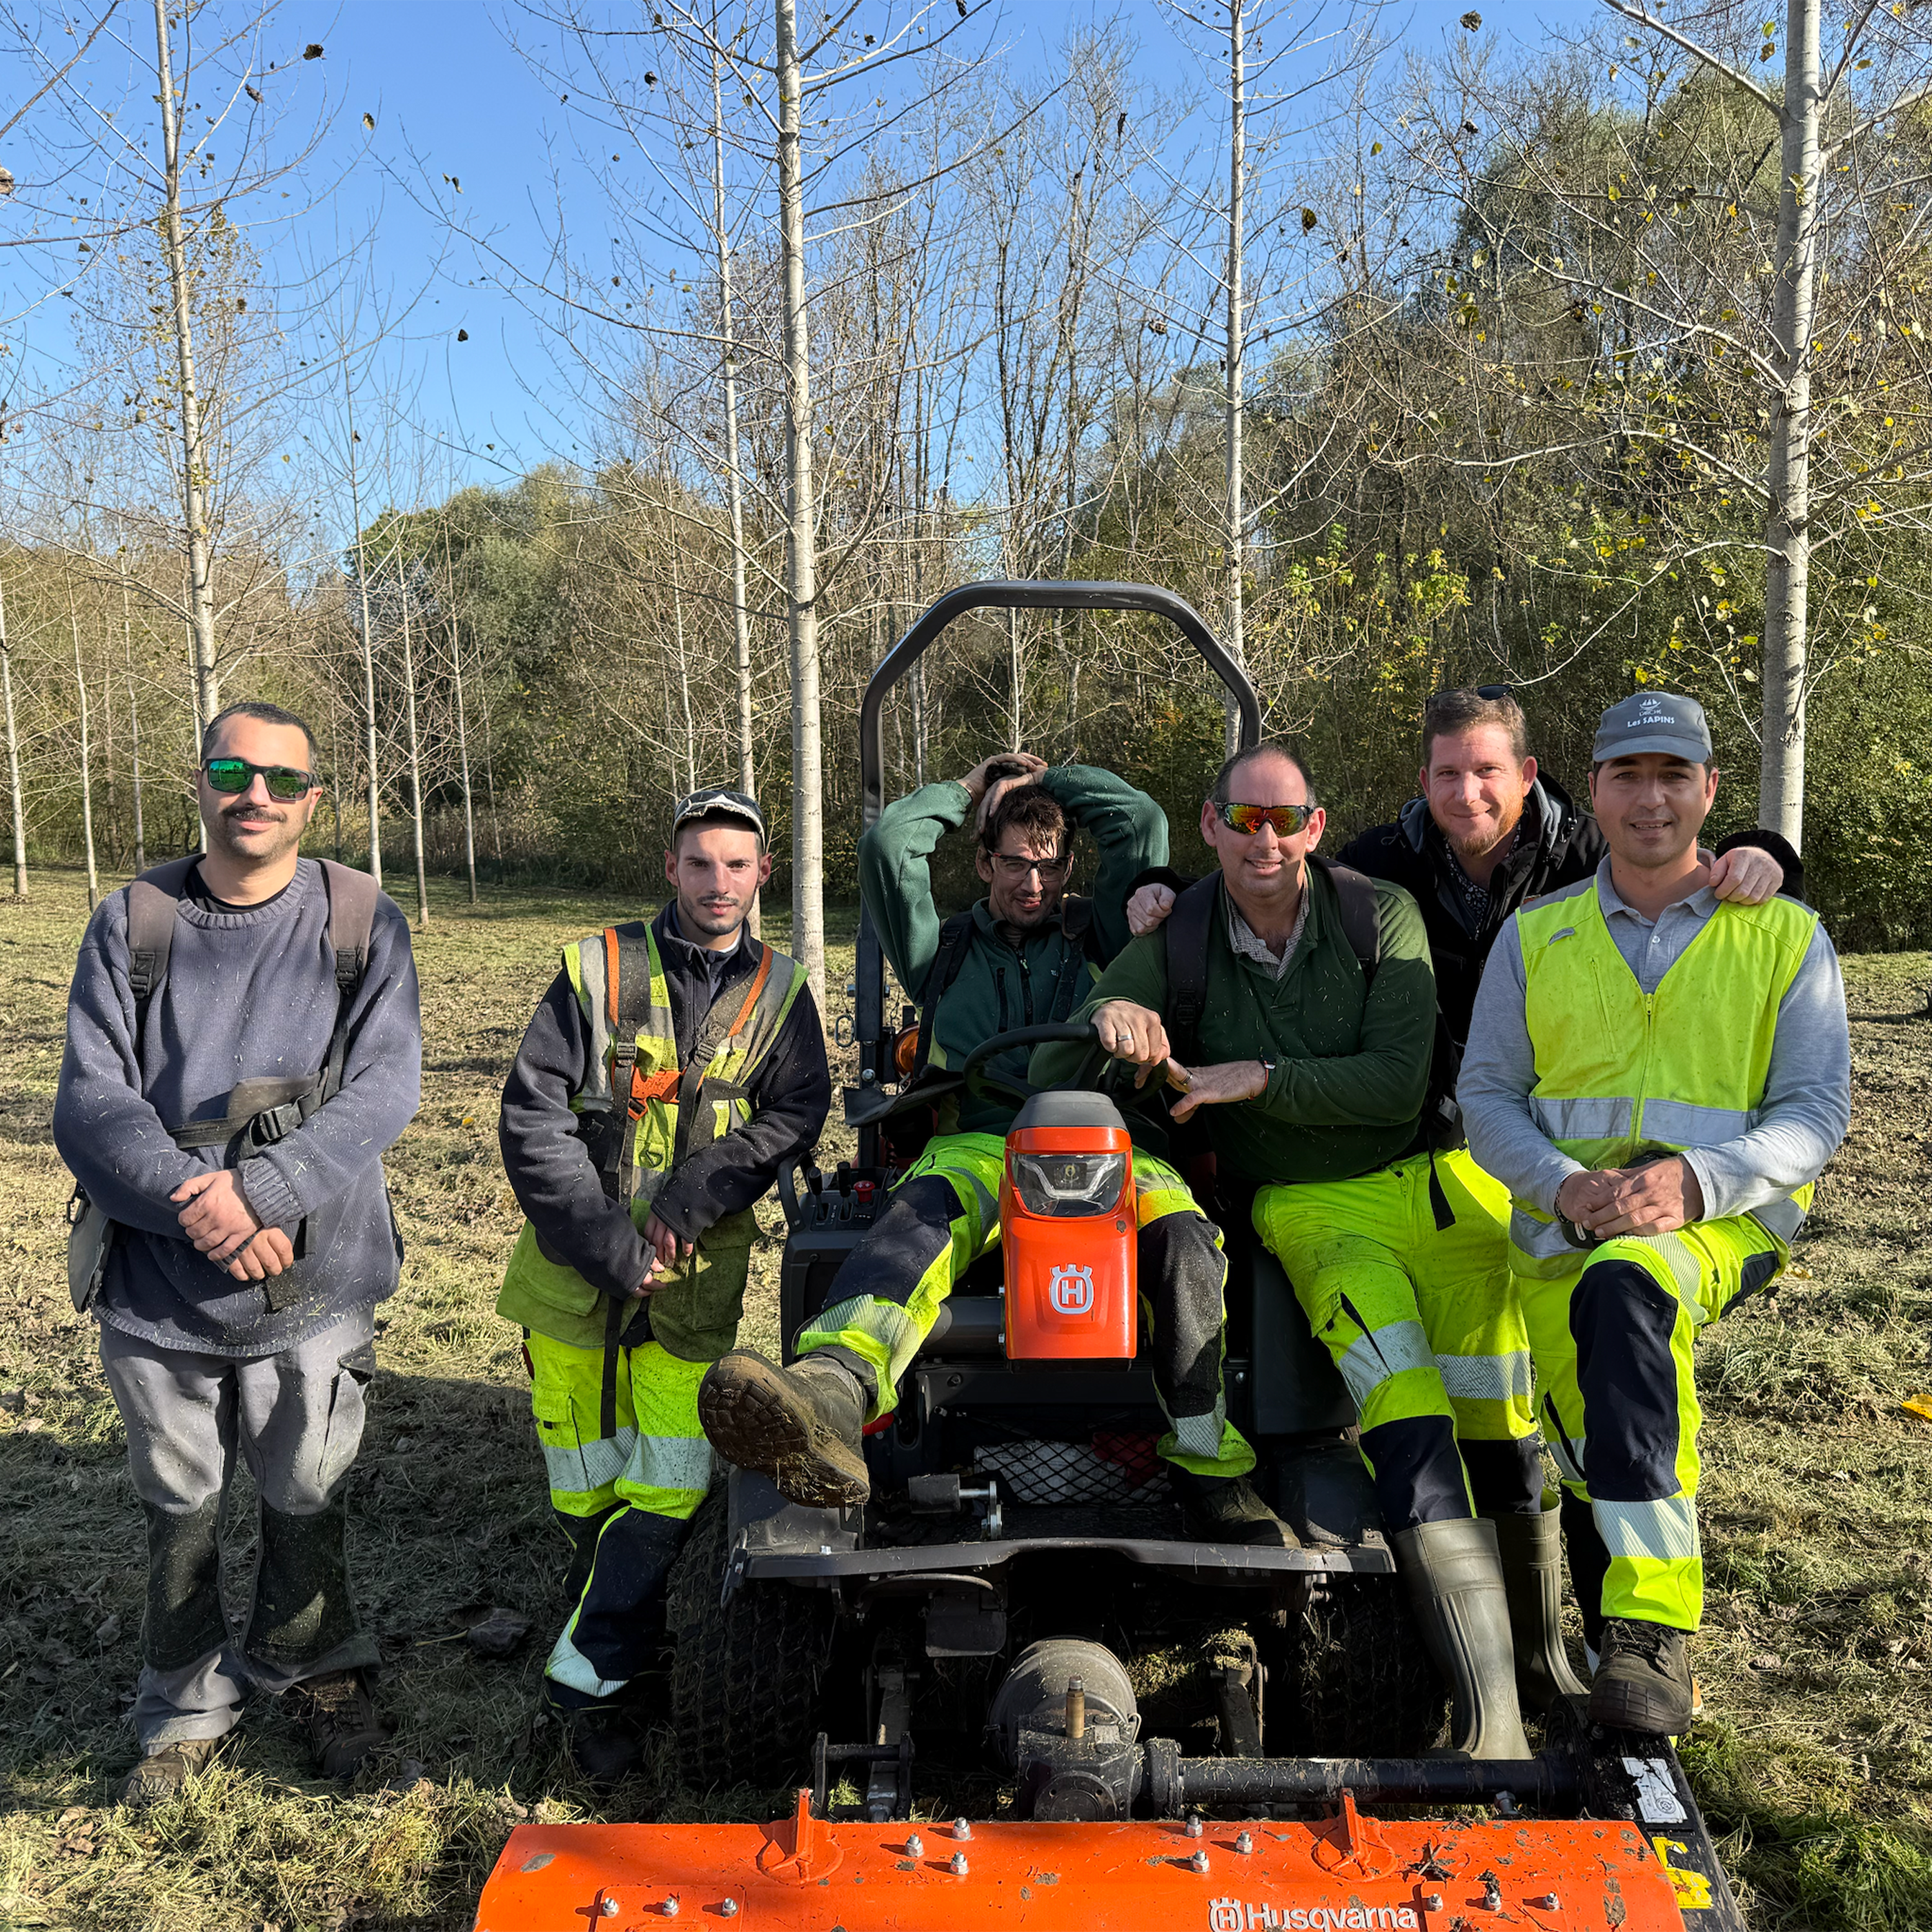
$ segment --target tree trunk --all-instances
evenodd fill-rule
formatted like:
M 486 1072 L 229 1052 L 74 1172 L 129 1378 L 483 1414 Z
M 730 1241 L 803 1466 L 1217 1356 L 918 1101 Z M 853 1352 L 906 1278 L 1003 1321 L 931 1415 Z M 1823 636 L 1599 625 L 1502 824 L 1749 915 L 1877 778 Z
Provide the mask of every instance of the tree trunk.
M 137 691 L 132 650 L 128 591 L 123 583 L 124 641 L 127 658 L 135 873 L 138 875 L 146 870 Z
M 494 786 L 494 763 L 490 713 L 486 686 L 483 718 L 486 802 L 491 822 L 494 853 L 499 867 L 498 883 L 501 883 L 503 875 L 504 857 L 501 835 L 500 818 Z
M 1772 321 L 1774 350 L 1783 388 L 1772 398 L 1766 542 L 1768 555 L 1758 822 L 1802 849 L 1804 808 L 1809 566 L 1810 556 L 1809 450 L 1813 321 L 1816 290 L 1818 206 L 1820 196 L 1820 0 L 1788 0 L 1785 86 L 1781 112 L 1782 161 Z
M 470 904 L 478 904 L 472 785 L 466 736 L 466 717 L 460 650 L 460 634 L 452 598 L 451 622 L 452 655 L 456 703 L 460 785 L 464 811 L 466 867 Z
M 776 57 L 780 114 L 778 154 L 780 235 L 784 284 L 784 350 L 788 503 L 787 583 L 793 692 L 793 952 L 806 970 L 821 1018 L 825 1010 L 821 742 L 808 329 L 806 298 L 801 152 L 802 82 L 796 32 L 796 0 L 775 0 Z
M 681 586 L 678 579 L 674 537 L 673 572 L 674 632 L 678 662 L 678 676 L 686 751 L 687 794 L 696 792 L 696 734 L 690 687 L 682 607 Z
M 713 106 L 713 226 L 717 248 L 726 484 L 732 558 L 733 600 L 740 788 L 747 796 L 756 797 L 753 728 L 752 662 L 748 606 L 737 404 L 733 264 L 724 206 L 724 160 L 722 135 L 722 68 L 714 17 L 711 52 Z M 758 933 L 754 902 L 752 931 Z
M 362 655 L 364 678 L 364 718 L 368 833 L 368 870 L 379 888 L 382 882 L 380 823 L 380 801 L 373 638 L 368 590 L 366 558 L 359 496 L 359 464 L 356 452 L 353 394 L 346 366 L 344 380 L 346 421 L 350 432 L 348 457 L 355 538 L 356 581 L 361 620 Z
M 209 480 L 194 362 L 189 275 L 182 226 L 180 184 L 180 130 L 168 33 L 168 0 L 154 0 L 164 140 L 164 207 L 160 240 L 172 293 L 182 452 L 182 485 L 188 578 L 186 603 L 200 716 L 205 723 L 220 710 L 207 491 Z
M 409 620 L 407 584 L 399 557 L 398 577 L 401 608 L 401 630 L 406 694 L 406 712 L 410 762 L 413 851 L 419 928 L 426 928 L 430 916 L 427 894 L 420 752 L 418 728 L 416 693 Z
M 1010 672 L 1010 725 L 1007 742 L 1011 748 L 1018 749 L 1022 745 L 1023 668 L 1019 614 L 1016 609 L 1009 608 L 1006 614 L 1009 636 Z
M 6 625 L 4 583 L 0 583 L 0 696 L 3 696 L 14 853 L 14 889 L 16 898 L 25 899 L 28 895 L 26 829 L 16 724 L 10 674 L 10 652 Z
M 1244 369 L 1245 319 L 1244 309 L 1245 129 L 1245 0 L 1228 0 L 1230 76 L 1229 208 L 1226 275 L 1226 508 L 1224 542 L 1227 563 L 1226 646 L 1238 666 L 1245 664 L 1243 565 L 1244 552 Z M 1225 706 L 1225 745 L 1229 756 L 1238 748 L 1240 727 L 1239 707 L 1230 693 Z
M 79 706 L 80 767 L 83 830 L 90 911 L 98 905 L 99 892 L 92 812 L 88 707 L 77 618 L 74 608 L 70 581 L 68 592 Z

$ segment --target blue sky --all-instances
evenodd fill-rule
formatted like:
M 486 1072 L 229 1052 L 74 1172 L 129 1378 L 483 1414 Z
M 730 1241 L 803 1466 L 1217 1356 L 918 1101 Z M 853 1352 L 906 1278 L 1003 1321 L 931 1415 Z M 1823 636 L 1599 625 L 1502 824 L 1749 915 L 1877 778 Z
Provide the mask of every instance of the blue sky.
M 401 185 L 424 177 L 438 194 L 445 174 L 460 180 L 460 207 L 471 220 L 496 227 L 506 252 L 524 261 L 540 258 L 544 229 L 532 207 L 550 191 L 554 157 L 562 158 L 567 202 L 574 188 L 567 158 L 576 136 L 569 115 L 512 45 L 511 30 L 539 39 L 543 29 L 518 10 L 474 0 L 284 0 L 274 32 L 278 43 L 323 42 L 326 66 L 300 71 L 325 78 L 340 109 L 315 172 L 345 163 L 367 142 L 368 152 L 314 223 L 319 232 L 366 236 L 373 276 L 394 296 L 421 294 L 390 361 L 407 412 L 444 452 L 438 467 L 476 481 L 505 480 L 549 455 L 570 455 L 579 422 L 566 381 L 556 374 L 542 328 L 483 276 L 474 256 Z M 1097 7 L 1090 0 L 1008 0 L 998 34 L 1020 68 L 1048 68 L 1068 27 L 1118 16 L 1138 40 L 1140 71 L 1162 86 L 1198 73 L 1163 9 L 1148 0 Z M 1580 22 L 1594 0 L 1475 0 L 1490 30 L 1528 43 Z M 1468 0 L 1390 0 L 1388 22 L 1410 47 L 1425 51 L 1450 34 Z M 18 77 L 0 64 L 0 104 L 19 94 Z M 602 196 L 582 191 L 580 215 L 602 220 Z M 375 117 L 374 135 L 364 136 L 363 113 Z M 17 255 L 0 274 L 26 266 Z

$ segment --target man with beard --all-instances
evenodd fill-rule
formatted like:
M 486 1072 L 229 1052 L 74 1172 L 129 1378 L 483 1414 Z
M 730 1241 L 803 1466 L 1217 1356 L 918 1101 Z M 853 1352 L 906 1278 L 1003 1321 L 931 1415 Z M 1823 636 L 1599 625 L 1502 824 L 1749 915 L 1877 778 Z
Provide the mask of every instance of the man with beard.
M 934 1067 L 957 1066 L 980 1042 L 1009 1028 L 1065 1020 L 1088 998 L 1100 970 L 1126 943 L 1125 890 L 1139 871 L 1166 859 L 1166 821 L 1157 805 L 1109 772 L 1076 765 L 1047 770 L 1036 757 L 1012 754 L 982 764 L 958 782 L 930 785 L 885 809 L 860 846 L 862 890 L 900 983 L 920 991 L 925 1058 Z M 791 1499 L 821 1505 L 862 1502 L 870 1487 L 860 1438 L 863 1424 L 894 1409 L 900 1384 L 958 1278 L 1000 1238 L 997 1205 L 1014 1102 L 997 1095 L 948 1095 L 936 1134 L 895 1189 L 887 1207 L 840 1268 L 828 1305 L 794 1340 L 801 1360 L 783 1369 L 748 1351 L 728 1355 L 704 1379 L 698 1406 L 710 1440 L 734 1465 L 764 1472 Z M 1171 1426 L 1158 1445 L 1194 1536 L 1284 1546 L 1286 1532 L 1246 1480 L 1254 1454 L 1226 1417 L 1220 1342 L 1226 1270 L 1218 1234 L 1171 1167 L 1137 1152 L 1139 1284 L 1150 1307 L 1156 1387 Z M 976 868 L 988 896 L 943 927 L 933 903 L 928 861 L 941 836 L 979 814 Z M 1088 829 L 1100 850 L 1096 894 L 1091 902 L 1066 895 L 1075 827 Z M 1024 1048 L 993 1064 L 1024 1076 Z
M 1436 975 L 1438 1030 L 1422 1135 L 1466 1184 L 1456 1211 L 1470 1240 L 1484 1241 L 1496 1280 L 1504 1280 L 1509 1214 L 1506 1190 L 1479 1169 L 1462 1148 L 1454 1099 L 1456 1072 L 1484 961 L 1505 921 L 1529 901 L 1592 878 L 1607 851 L 1603 832 L 1528 752 L 1525 712 L 1507 686 L 1441 691 L 1425 706 L 1418 795 L 1393 823 L 1366 830 L 1342 849 L 1341 864 L 1406 888 L 1420 911 Z M 1562 1562 L 1558 1514 L 1546 1509 L 1540 1440 L 1527 1420 L 1528 1358 L 1513 1296 L 1503 1305 L 1469 1298 L 1470 1319 L 1458 1333 L 1453 1324 L 1454 1299 L 1438 1299 L 1432 1336 L 1449 1369 L 1450 1393 L 1466 1418 L 1512 1417 L 1508 1431 L 1486 1430 L 1487 1440 L 1465 1434 L 1461 1446 L 1480 1511 L 1496 1526 L 1508 1591 L 1524 1707 L 1540 1712 L 1557 1692 L 1582 1691 L 1565 1658 L 1560 1630 Z M 1722 841 L 1711 866 L 1710 888 L 1716 898 L 1748 907 L 1802 887 L 1798 854 L 1774 832 L 1748 830 Z M 1169 875 L 1138 886 L 1129 914 L 1136 934 L 1154 929 L 1186 880 Z M 1594 1545 L 1587 1509 L 1564 1502 L 1573 1551 Z
M 756 1229 L 754 1209 L 782 1162 L 814 1146 L 830 1105 L 830 1076 L 820 1022 L 802 967 L 750 934 L 747 917 L 771 868 L 760 808 L 746 794 L 716 787 L 680 802 L 664 865 L 674 896 L 655 920 L 609 928 L 572 944 L 527 1030 L 504 1090 L 499 1138 L 506 1169 L 526 1219 L 508 1264 L 496 1312 L 520 1325 L 553 1505 L 576 1552 L 566 1587 L 574 1607 L 546 1665 L 546 1697 L 565 1720 L 574 1759 L 592 1780 L 609 1784 L 634 1767 L 642 1752 L 638 1693 L 662 1646 L 668 1573 L 710 1483 L 712 1459 L 695 1408 L 700 1378 L 735 1342 Z
M 416 982 L 404 917 L 365 875 L 298 856 L 298 843 L 321 794 L 314 738 L 302 718 L 272 704 L 247 702 L 221 712 L 205 730 L 196 788 L 207 850 L 157 868 L 104 902 L 90 921 L 76 967 L 53 1124 L 56 1145 L 79 1182 L 69 1270 L 76 1304 L 99 1320 L 103 1368 L 127 1430 L 130 1477 L 147 1517 L 148 1586 L 134 1720 L 143 1755 L 123 1788 L 130 1804 L 170 1797 L 215 1754 L 250 1688 L 294 1694 L 322 1774 L 347 1777 L 388 1733 L 368 1689 L 377 1650 L 358 1622 L 346 1568 L 346 1478 L 358 1450 L 374 1359 L 374 1306 L 394 1291 L 401 1258 L 380 1159 L 417 1108 L 421 1046 Z M 247 1631 L 232 1642 L 219 1589 L 218 1520 L 238 1450 L 256 1484 L 260 1550 Z

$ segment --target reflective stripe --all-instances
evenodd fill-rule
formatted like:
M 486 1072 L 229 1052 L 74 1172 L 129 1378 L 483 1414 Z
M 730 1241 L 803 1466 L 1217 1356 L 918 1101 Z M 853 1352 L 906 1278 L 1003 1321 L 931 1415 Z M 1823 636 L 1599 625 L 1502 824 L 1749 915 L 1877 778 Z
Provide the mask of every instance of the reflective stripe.
M 1793 1240 L 1806 1216 L 1806 1209 L 1792 1197 L 1786 1196 L 1748 1210 L 1748 1216 L 1788 1245 Z
M 1528 1096 L 1528 1111 L 1540 1130 L 1551 1140 L 1612 1140 L 1625 1138 L 1630 1134 L 1635 1102 L 1628 1096 L 1560 1097 L 1534 1092 Z
M 1680 1100 L 1653 1098 L 1645 1102 L 1641 1128 L 1646 1142 L 1660 1142 L 1682 1148 L 1715 1146 L 1740 1137 L 1750 1130 L 1753 1114 L 1748 1111 L 1696 1105 Z
M 637 1438 L 635 1429 L 622 1428 L 610 1438 L 591 1440 L 570 1448 L 542 1444 L 548 1484 L 554 1491 L 576 1494 L 598 1489 L 615 1480 L 624 1471 Z
M 1452 1400 L 1506 1401 L 1519 1397 L 1527 1400 L 1532 1394 L 1533 1375 L 1532 1358 L 1526 1349 L 1493 1355 L 1436 1355 L 1434 1359 L 1447 1394 Z
M 1598 1531 L 1612 1558 L 1646 1558 L 1658 1562 L 1694 1560 L 1700 1552 L 1695 1500 L 1686 1496 L 1656 1501 L 1609 1502 L 1592 1498 L 1593 1513 Z
M 1545 1432 L 1544 1440 L 1563 1479 L 1582 1486 L 1586 1481 L 1583 1465 L 1586 1454 L 1585 1438 L 1580 1436 L 1566 1439 L 1561 1429 Z
M 1365 1406 L 1372 1393 L 1392 1376 L 1411 1369 L 1435 1366 L 1436 1358 L 1420 1322 L 1404 1321 L 1370 1332 L 1349 1346 L 1337 1365 L 1358 1407 Z
M 1534 1259 L 1546 1260 L 1566 1256 L 1581 1256 L 1584 1252 L 1574 1248 L 1565 1236 L 1556 1221 L 1534 1216 L 1521 1208 L 1513 1206 L 1510 1227 L 1510 1240 L 1512 1246 Z
M 1176 1444 L 1181 1452 L 1213 1462 L 1220 1460 L 1225 1417 L 1225 1402 L 1219 1402 L 1211 1413 L 1184 1418 L 1171 1418 Z
M 592 1698 L 608 1698 L 622 1689 L 627 1680 L 604 1680 L 571 1640 L 578 1612 L 573 1610 L 572 1618 L 557 1639 L 545 1667 L 544 1676 Z
M 701 1436 L 694 1438 L 639 1435 L 622 1475 L 626 1482 L 645 1487 L 702 1492 L 709 1487 L 712 1466 L 712 1452 L 709 1442 Z

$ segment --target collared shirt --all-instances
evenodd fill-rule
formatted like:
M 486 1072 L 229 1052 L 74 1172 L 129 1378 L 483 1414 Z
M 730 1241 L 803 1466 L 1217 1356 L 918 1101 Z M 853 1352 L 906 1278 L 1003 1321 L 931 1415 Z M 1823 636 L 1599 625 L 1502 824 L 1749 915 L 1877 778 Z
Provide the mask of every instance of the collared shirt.
M 1302 936 L 1307 920 L 1311 897 L 1305 873 L 1298 914 L 1283 950 L 1278 958 L 1252 928 L 1234 904 L 1232 893 L 1224 891 L 1222 896 L 1227 913 L 1228 942 L 1236 955 L 1268 968 L 1277 982 L 1288 969 Z
M 1472 936 L 1480 932 L 1490 915 L 1495 872 L 1492 869 L 1488 882 L 1478 882 L 1466 872 L 1452 842 L 1436 828 L 1448 863 L 1448 878 L 1460 901 L 1463 924 Z M 1496 857 L 1496 868 L 1500 870 L 1514 851 L 1524 830 L 1524 820 L 1520 818 Z
M 1700 1184 L 1706 1220 L 1738 1215 L 1782 1197 L 1818 1177 L 1850 1126 L 1850 1054 L 1844 994 L 1838 958 L 1821 922 L 1780 1004 L 1762 1097 L 1744 1134 L 1716 1146 L 1690 1149 L 1684 1156 Z M 1527 981 L 1516 918 L 1513 914 L 1492 946 L 1476 1000 L 1457 1093 L 1472 1150 L 1479 1164 L 1519 1198 L 1553 1213 L 1557 1188 L 1582 1165 L 1556 1147 L 1529 1114 L 1528 1099 L 1538 1077 L 1526 1013 Z M 1719 901 L 1707 885 L 1667 905 L 1654 922 L 1643 919 L 1615 890 L 1606 856 L 1593 878 L 1569 886 L 1561 896 L 1578 896 L 1594 884 L 1609 932 L 1644 993 L 1650 994 L 1715 912 Z

